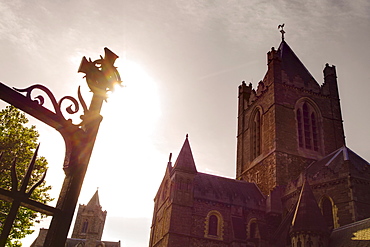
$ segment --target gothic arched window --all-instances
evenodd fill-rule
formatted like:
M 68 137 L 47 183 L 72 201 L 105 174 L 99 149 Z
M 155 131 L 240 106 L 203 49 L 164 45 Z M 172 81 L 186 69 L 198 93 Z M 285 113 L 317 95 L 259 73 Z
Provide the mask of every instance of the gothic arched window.
M 257 224 L 256 222 L 252 222 L 250 225 L 250 238 L 256 238 L 257 232 Z
M 251 128 L 251 135 L 252 155 L 252 159 L 254 159 L 260 155 L 261 153 L 261 115 L 259 110 L 256 110 L 254 114 L 252 119 Z
M 223 239 L 223 219 L 221 214 L 217 211 L 215 210 L 213 210 L 209 212 L 206 218 L 205 225 L 205 237 L 208 238 L 216 239 L 221 240 Z
M 250 219 L 248 226 L 248 238 L 253 239 L 259 238 L 258 237 L 258 225 L 256 220 L 255 218 L 251 220 Z
M 216 215 L 211 215 L 209 218 L 208 234 L 210 235 L 217 236 L 218 234 L 218 230 L 217 232 L 218 226 L 218 219 Z
M 87 233 L 88 225 L 88 220 L 87 219 L 83 222 L 82 227 L 81 233 Z
M 324 217 L 326 223 L 329 228 L 332 229 L 334 228 L 333 210 L 333 204 L 331 199 L 327 197 L 323 197 L 321 201 L 321 205 L 322 213 Z
M 302 243 L 300 239 L 301 238 L 298 238 L 297 247 L 302 247 Z
M 302 102 L 297 105 L 296 113 L 298 140 L 299 147 L 302 148 L 316 151 L 320 151 L 319 126 L 319 116 L 313 106 L 307 102 Z

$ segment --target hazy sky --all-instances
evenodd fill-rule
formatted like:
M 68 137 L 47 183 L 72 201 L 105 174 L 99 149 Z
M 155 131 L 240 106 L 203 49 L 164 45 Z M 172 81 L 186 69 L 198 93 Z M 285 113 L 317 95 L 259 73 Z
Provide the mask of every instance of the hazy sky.
M 198 171 L 230 177 L 235 177 L 237 88 L 243 80 L 256 86 L 266 72 L 266 54 L 273 46 L 278 47 L 281 39 L 277 26 L 285 22 L 286 38 L 287 42 L 318 82 L 322 83 L 324 63 L 336 64 L 347 145 L 365 159 L 370 160 L 369 138 L 370 72 L 369 64 L 370 52 L 370 4 L 368 0 L 345 1 L 341 0 L 272 1 L 244 0 L 172 0 L 100 1 L 96 0 L 60 1 L 56 0 L 10 1 L 0 0 L 0 81 L 12 87 L 23 88 L 36 83 L 46 85 L 58 99 L 66 95 L 77 96 L 77 86 L 83 85 L 83 94 L 87 101 L 91 96 L 82 75 L 77 73 L 81 58 L 85 56 L 97 59 L 104 54 L 103 48 L 107 47 L 121 57 L 115 62 L 123 78 L 125 87 L 115 92 L 103 107 L 103 120 L 80 197 L 79 203 L 86 204 L 99 186 L 100 204 L 108 213 L 103 240 L 121 240 L 123 246 L 137 247 L 148 246 L 154 196 L 163 177 L 169 153 L 173 151 L 175 160 L 188 132 L 190 142 Z M 32 121 L 40 131 L 40 153 L 48 159 L 50 168 L 45 181 L 53 186 L 52 195 L 57 198 L 64 176 L 62 169 L 64 154 L 64 143 L 58 132 L 36 121 Z M 28 247 L 38 233 L 38 227 L 48 227 L 47 221 L 36 228 L 37 233 L 23 242 Z

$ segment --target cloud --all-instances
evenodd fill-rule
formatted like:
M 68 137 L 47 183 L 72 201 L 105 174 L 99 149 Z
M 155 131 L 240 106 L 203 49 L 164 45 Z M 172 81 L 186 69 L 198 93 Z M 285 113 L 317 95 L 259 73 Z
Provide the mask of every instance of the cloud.
M 0 36 L 0 40 L 7 40 L 20 46 L 26 50 L 34 50 L 36 45 L 35 38 L 35 34 L 33 29 L 32 31 L 32 25 L 30 20 L 26 18 L 21 17 L 18 12 L 22 8 L 22 4 L 16 1 L 12 1 L 7 3 L 3 2 L 0 3 L 0 12 L 2 13 L 0 16 Z

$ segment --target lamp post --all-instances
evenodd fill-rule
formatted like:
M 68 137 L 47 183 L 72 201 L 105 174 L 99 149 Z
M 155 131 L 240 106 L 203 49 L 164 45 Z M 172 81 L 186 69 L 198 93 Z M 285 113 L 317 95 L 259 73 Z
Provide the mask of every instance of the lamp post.
M 66 96 L 57 102 L 51 92 L 46 87 L 39 85 L 35 85 L 25 89 L 11 89 L 0 82 L 0 98 L 31 115 L 54 128 L 61 133 L 65 142 L 66 151 L 63 168 L 65 173 L 65 177 L 55 210 L 49 210 L 48 214 L 53 216 L 45 241 L 44 246 L 53 247 L 64 247 L 80 192 L 102 118 L 100 113 L 103 102 L 106 100 L 108 91 L 113 91 L 115 85 L 121 83 L 120 76 L 113 63 L 119 57 L 112 52 L 108 48 L 104 48 L 105 52 L 105 56 L 95 61 L 87 60 L 84 56 L 78 72 L 85 73 L 86 81 L 93 95 L 89 108 L 88 108 L 78 88 L 78 98 L 80 103 L 74 98 Z M 78 112 L 80 104 L 82 106 L 84 113 L 81 117 L 82 122 L 76 125 L 70 120 L 66 120 L 61 111 L 61 103 L 65 100 L 72 101 L 72 105 L 66 108 L 67 113 L 74 114 Z M 54 107 L 55 113 L 43 107 L 44 100 L 42 96 L 37 96 L 35 101 L 31 99 L 31 94 L 34 89 L 39 89 L 45 92 L 49 97 Z M 42 206 L 37 206 L 31 209 L 41 211 Z M 9 195 L 5 198 L 11 201 L 15 201 Z M 26 205 L 23 201 L 19 205 Z M 25 96 L 20 93 L 27 93 Z

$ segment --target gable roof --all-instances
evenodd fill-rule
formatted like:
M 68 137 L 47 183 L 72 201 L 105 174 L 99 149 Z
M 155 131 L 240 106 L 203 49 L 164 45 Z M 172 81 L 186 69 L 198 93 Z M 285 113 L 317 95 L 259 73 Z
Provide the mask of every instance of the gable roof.
M 355 176 L 359 178 L 370 178 L 370 164 L 365 160 L 347 147 L 343 146 L 328 155 L 322 159 L 313 163 L 306 169 L 306 173 L 312 180 L 321 179 L 320 175 L 321 176 L 325 174 L 323 172 L 330 173 L 335 176 L 339 176 L 341 174 Z
M 293 193 L 304 183 L 304 179 L 307 178 L 311 185 L 325 183 L 334 179 L 338 179 L 349 176 L 358 178 L 366 180 L 370 180 L 370 164 L 365 160 L 347 147 L 343 146 L 317 161 L 312 162 L 296 179 L 290 181 L 286 186 L 285 195 Z

